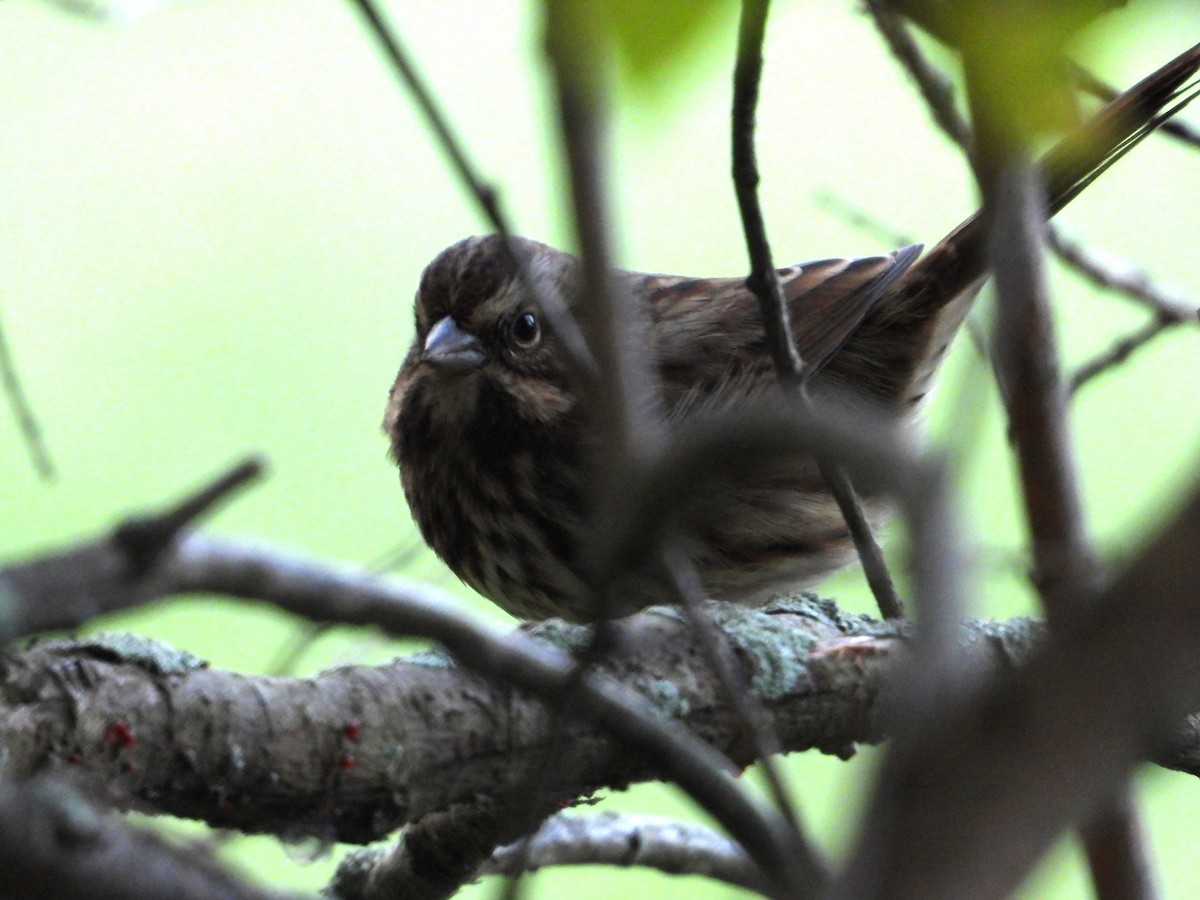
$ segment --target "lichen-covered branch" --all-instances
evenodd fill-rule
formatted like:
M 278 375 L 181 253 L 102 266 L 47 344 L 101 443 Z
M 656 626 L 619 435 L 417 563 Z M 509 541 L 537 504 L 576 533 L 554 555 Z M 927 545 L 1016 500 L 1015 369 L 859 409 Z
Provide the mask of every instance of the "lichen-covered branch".
M 0 690 L 1 742 L 11 776 L 45 771 L 107 793 L 114 801 L 252 831 L 306 830 L 348 841 L 374 840 L 406 822 L 479 794 L 501 794 L 523 776 L 520 760 L 545 740 L 552 724 L 543 704 L 518 688 L 461 670 L 437 653 L 378 667 L 342 667 L 311 679 L 255 678 L 206 668 L 200 661 L 151 642 L 108 638 L 85 641 L 50 641 L 4 652 Z M 882 738 L 874 712 L 886 662 L 906 641 L 894 630 L 866 618 L 840 615 L 831 604 L 801 597 L 757 611 L 717 603 L 708 611 L 750 673 L 750 682 L 787 751 L 813 747 L 848 753 L 855 742 Z M 658 608 L 616 623 L 620 652 L 597 676 L 638 692 L 659 717 L 674 721 L 740 763 L 749 762 L 736 724 L 678 611 Z M 578 721 L 569 728 L 573 749 L 556 790 L 575 792 L 657 776 L 656 765 L 602 725 Z M 587 631 L 551 622 L 529 630 L 519 643 L 550 660 L 587 640 Z M 287 561 L 264 551 L 241 559 L 259 580 L 287 567 Z M 999 663 L 984 636 L 995 633 L 991 626 L 974 626 L 963 638 L 992 668 Z M 192 556 L 217 549 L 194 537 L 180 547 Z M 1020 622 L 1005 627 L 1014 635 L 1026 635 L 1037 626 Z M 333 592 L 333 576 L 322 587 Z

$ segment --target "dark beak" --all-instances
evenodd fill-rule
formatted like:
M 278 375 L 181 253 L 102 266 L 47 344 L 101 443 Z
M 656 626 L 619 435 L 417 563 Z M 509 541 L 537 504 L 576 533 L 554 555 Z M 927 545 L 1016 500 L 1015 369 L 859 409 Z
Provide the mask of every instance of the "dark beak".
M 447 316 L 436 322 L 428 333 L 423 348 L 422 359 L 440 367 L 457 370 L 465 370 L 477 368 L 483 365 L 486 360 L 486 356 L 478 339 L 460 327 L 452 317 Z

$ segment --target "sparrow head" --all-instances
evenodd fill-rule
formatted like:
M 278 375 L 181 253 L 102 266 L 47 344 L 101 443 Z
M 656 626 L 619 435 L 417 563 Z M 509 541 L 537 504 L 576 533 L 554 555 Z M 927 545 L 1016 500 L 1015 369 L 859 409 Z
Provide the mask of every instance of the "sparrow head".
M 541 313 L 520 275 L 513 252 L 521 255 L 529 277 L 544 291 L 556 291 L 564 301 L 572 301 L 578 276 L 578 261 L 570 255 L 526 238 L 511 238 L 512 253 L 499 234 L 467 238 L 442 251 L 424 270 L 415 299 L 415 337 L 392 389 L 383 426 L 393 439 L 393 455 L 403 456 L 397 442 L 403 419 L 419 415 L 431 417 L 431 426 L 461 433 L 469 423 L 485 428 L 487 423 L 526 421 L 547 424 L 570 411 L 575 402 L 562 352 L 553 336 L 544 328 Z

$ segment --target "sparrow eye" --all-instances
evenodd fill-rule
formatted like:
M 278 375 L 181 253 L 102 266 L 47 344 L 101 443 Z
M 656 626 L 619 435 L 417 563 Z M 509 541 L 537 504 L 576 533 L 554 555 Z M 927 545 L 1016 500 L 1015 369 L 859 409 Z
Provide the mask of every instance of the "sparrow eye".
M 535 314 L 531 312 L 525 312 L 514 320 L 511 327 L 511 332 L 514 342 L 523 349 L 528 349 L 537 345 L 541 338 L 540 324 Z

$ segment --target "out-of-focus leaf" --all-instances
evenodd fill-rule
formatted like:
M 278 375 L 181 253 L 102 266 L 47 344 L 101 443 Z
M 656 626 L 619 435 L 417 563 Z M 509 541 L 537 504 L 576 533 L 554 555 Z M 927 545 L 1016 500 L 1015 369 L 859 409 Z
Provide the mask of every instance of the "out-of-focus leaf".
M 631 2 L 615 2 L 611 0 L 590 0 L 597 24 L 607 32 L 618 57 L 629 77 L 640 82 L 651 82 L 660 78 L 666 69 L 686 59 L 699 42 L 698 37 L 717 20 L 718 11 L 736 6 L 735 0 L 635 0 Z
M 163 5 L 161 0 L 50 0 L 51 4 L 71 13 L 100 21 L 128 22 L 140 19 L 156 11 Z
M 984 92 L 979 97 L 992 112 L 996 120 L 1015 130 L 1014 137 L 1032 139 L 1058 133 L 1078 122 L 1078 114 L 1066 61 L 1065 48 L 1080 30 L 1114 7 L 1123 4 L 1123 0 L 973 0 L 958 4 L 950 14 L 959 46 L 976 73 L 976 90 Z

